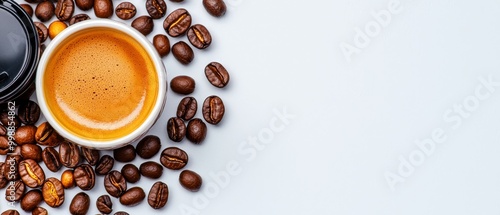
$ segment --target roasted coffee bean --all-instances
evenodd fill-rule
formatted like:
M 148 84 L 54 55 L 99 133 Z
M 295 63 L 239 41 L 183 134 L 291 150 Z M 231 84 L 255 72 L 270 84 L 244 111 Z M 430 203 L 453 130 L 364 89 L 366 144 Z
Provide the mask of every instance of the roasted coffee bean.
M 151 158 L 158 153 L 161 148 L 161 143 L 160 138 L 154 135 L 149 135 L 140 140 L 136 147 L 136 152 L 138 156 L 142 158 L 147 159 Z
M 167 122 L 167 132 L 169 139 L 170 139 L 175 142 L 180 142 L 185 137 L 186 131 L 186 126 L 184 122 L 181 118 L 175 117 L 171 117 Z
M 18 111 L 18 115 L 21 122 L 27 125 L 31 125 L 36 123 L 39 119 L 41 112 L 39 107 L 38 104 L 33 101 L 29 100 L 27 102 L 23 102 L 19 107 Z
M 112 208 L 113 204 L 109 196 L 110 195 L 100 195 L 96 201 L 96 206 L 99 211 L 104 214 L 109 214 L 112 212 Z
M 0 189 L 1 189 L 5 188 L 8 184 L 9 182 L 8 178 L 5 177 L 3 173 L 5 171 L 6 165 L 4 162 L 0 162 Z
M 25 211 L 33 211 L 43 200 L 42 192 L 41 191 L 37 189 L 33 189 L 33 190 L 28 191 L 21 200 L 20 204 L 21 208 Z
M 188 29 L 187 35 L 190 42 L 193 46 L 199 49 L 204 49 L 210 46 L 212 39 L 211 35 L 209 32 L 206 28 L 206 27 L 200 24 L 195 24 Z
M 188 76 L 182 75 L 181 75 L 173 78 L 170 83 L 170 86 L 173 91 L 180 94 L 184 94 L 185 95 L 190 94 L 194 91 L 195 87 L 195 83 L 194 79 Z
M 133 187 L 128 190 L 122 195 L 121 195 L 119 200 L 122 205 L 129 206 L 133 206 L 138 204 L 142 201 L 143 201 L 145 197 L 145 193 L 142 188 L 138 187 Z
M 1 155 L 5 155 L 13 151 L 13 148 L 11 144 L 9 144 L 9 141 L 7 136 L 0 136 L 0 153 Z
M 20 146 L 21 148 L 21 154 L 24 159 L 32 159 L 36 161 L 37 162 L 41 162 L 42 160 L 42 149 L 39 145 L 35 144 L 24 144 Z
M 45 22 L 50 20 L 54 15 L 55 11 L 55 9 L 54 5 L 52 1 L 43 1 L 38 4 L 35 9 L 35 15 L 41 22 Z
M 182 8 L 176 10 L 169 14 L 165 20 L 164 19 L 163 27 L 168 34 L 173 37 L 175 37 L 179 36 L 183 34 L 187 31 L 191 24 L 192 19 L 190 13 L 186 10 Z
M 25 185 L 21 180 L 16 180 L 18 181 L 11 181 L 8 185 L 6 189 L 5 196 L 6 200 L 10 202 L 16 202 L 21 200 L 21 199 L 24 195 L 26 190 L 26 186 Z
M 117 16 L 121 19 L 126 20 L 133 18 L 136 14 L 137 11 L 135 5 L 130 2 L 122 2 L 116 7 L 115 12 Z
M 68 189 L 73 187 L 75 186 L 75 182 L 73 172 L 74 171 L 70 169 L 66 169 L 61 175 L 61 180 L 60 180 L 64 188 Z
M 134 183 L 140 180 L 141 176 L 139 169 L 133 164 L 127 164 L 122 167 L 121 172 L 122 176 L 124 177 L 127 182 Z
M 130 25 L 144 35 L 146 36 L 152 32 L 154 28 L 154 24 L 153 19 L 149 16 L 141 16 L 132 21 L 134 22 Z
M 153 40 L 153 44 L 155 48 L 161 57 L 163 57 L 169 54 L 170 52 L 170 42 L 167 36 L 166 36 L 162 34 L 158 34 L 154 36 Z
M 205 139 L 207 131 L 207 127 L 205 123 L 200 119 L 198 118 L 194 118 L 193 120 L 189 121 L 188 126 L 187 124 L 186 138 L 190 141 L 196 144 L 199 144 Z
M 114 165 L 114 160 L 111 156 L 107 155 L 105 155 L 101 157 L 95 168 L 95 171 L 97 175 L 105 175 L 110 171 L 111 171 Z
M 62 21 L 66 21 L 70 19 L 72 17 L 74 10 L 74 5 L 73 0 L 57 0 L 57 3 L 55 9 L 55 14 L 58 19 Z
M 37 162 L 31 159 L 25 159 L 27 160 L 22 160 L 19 164 L 19 173 L 23 182 L 24 182 L 26 186 L 33 188 L 37 187 L 42 186 L 45 180 L 45 174 L 42 168 L 41 168 Z
M 184 97 L 180 102 L 177 109 L 176 116 L 183 119 L 187 121 L 193 118 L 195 115 L 197 111 L 197 100 L 193 97 Z
M 189 170 L 183 170 L 180 175 L 179 177 L 179 181 L 182 186 L 186 189 L 194 192 L 198 191 L 201 188 L 202 184 L 202 179 L 200 175 L 193 171 Z
M 16 115 L 11 115 L 7 112 L 3 112 L 1 113 L 0 114 L 0 121 L 4 126 L 8 127 L 12 127 L 19 128 L 21 125 L 22 124 L 18 116 Z
M 93 6 L 96 17 L 103 18 L 108 18 L 112 16 L 113 14 L 113 4 L 112 0 L 94 0 L 94 2 Z
M 0 124 L 0 136 L 6 136 L 7 134 L 7 128 L 4 126 Z
M 94 0 L 75 0 L 76 6 L 82 10 L 85 11 L 90 10 L 94 5 Z
M 221 88 L 225 87 L 228 83 L 230 79 L 229 73 L 228 72 L 225 68 L 224 66 L 217 62 L 212 62 L 206 66 L 205 69 L 205 74 L 207 78 L 212 85 L 216 87 Z
M 154 19 L 158 19 L 164 16 L 165 16 L 167 10 L 167 6 L 164 0 L 147 0 L 146 3 L 146 9 L 149 15 Z
M 57 172 L 62 166 L 60 159 L 59 153 L 52 147 L 46 147 L 42 152 L 42 159 L 48 169 L 53 172 Z
M 39 39 L 40 43 L 43 43 L 48 37 L 48 29 L 43 23 L 39 22 L 34 22 L 35 24 Z
M 83 147 L 82 146 L 81 151 L 82 156 L 86 162 L 92 166 L 95 166 L 99 160 L 100 158 L 100 152 L 99 150 L 91 149 Z
M 79 147 L 75 144 L 68 141 L 64 141 L 60 144 L 59 148 L 59 152 L 60 160 L 62 165 L 69 168 L 73 168 L 77 166 L 79 164 L 80 160 L 80 152 Z
M 70 204 L 69 209 L 70 213 L 73 215 L 86 215 L 89 209 L 90 205 L 90 197 L 84 192 L 80 192 L 74 196 Z
M 65 197 L 64 187 L 63 187 L 61 183 L 57 178 L 52 177 L 47 179 L 43 185 L 42 190 L 43 200 L 44 198 L 45 203 L 51 207 L 58 207 L 63 204 Z
M 5 164 L 4 171 L 3 173 L 6 178 L 11 181 L 19 180 L 20 178 L 20 176 L 18 168 L 18 164 L 21 162 L 22 158 L 20 154 L 10 153 L 12 154 L 7 154 L 7 155 L 5 159 Z
M 60 144 L 62 139 L 59 135 L 52 127 L 48 122 L 44 122 L 38 126 L 35 136 L 36 142 L 42 145 L 51 147 L 56 146 Z
M 113 152 L 113 156 L 116 161 L 123 162 L 130 162 L 134 160 L 136 156 L 136 153 L 133 145 L 126 145 L 126 146 L 116 149 Z
M 48 211 L 45 208 L 37 206 L 32 212 L 32 215 L 48 215 Z
M 165 206 L 168 200 L 169 192 L 167 184 L 164 183 L 160 181 L 158 181 L 153 184 L 148 195 L 148 203 L 151 207 L 155 209 L 159 209 Z
M 161 154 L 160 161 L 162 165 L 169 169 L 176 170 L 182 169 L 188 162 L 188 156 L 186 152 L 179 148 L 175 147 L 170 147 L 165 149 L 164 149 Z
M 16 143 L 20 145 L 27 144 L 32 144 L 36 143 L 35 136 L 37 129 L 37 127 L 33 125 L 23 125 L 25 126 L 20 126 L 15 132 L 13 136 L 15 140 Z
M 225 108 L 222 100 L 217 96 L 214 95 L 207 97 L 204 102 L 202 110 L 204 118 L 208 123 L 216 125 L 217 124 L 221 121 L 223 117 L 225 112 Z
M 49 38 L 52 39 L 53 39 L 60 33 L 65 29 L 67 28 L 67 24 L 65 22 L 61 21 L 53 21 L 49 26 Z
M 117 212 L 113 215 L 129 215 L 129 213 L 122 211 L 118 211 L 120 212 Z
M 179 41 L 172 46 L 172 53 L 177 60 L 182 64 L 186 65 L 192 62 L 194 58 L 194 53 L 191 47 L 186 43 L 182 41 Z
M 91 19 L 87 14 L 79 14 L 75 15 L 70 19 L 69 24 L 70 26 L 79 22 Z
M 30 17 L 32 17 L 34 12 L 32 7 L 30 6 L 32 5 L 26 4 L 20 4 L 20 5 L 23 9 L 29 16 Z
M 142 175 L 148 178 L 156 179 L 161 177 L 163 172 L 163 167 L 159 164 L 153 161 L 148 161 L 140 165 L 139 169 Z
M 20 215 L 20 213 L 16 210 L 12 209 L 8 209 L 10 210 L 7 210 L 1 213 L 1 215 Z
M 106 190 L 111 196 L 115 197 L 119 197 L 126 192 L 127 188 L 127 184 L 124 177 L 123 177 L 121 173 L 115 170 L 113 170 L 107 174 L 104 179 L 104 185 Z
M 74 170 L 73 174 L 75 182 L 78 187 L 83 190 L 89 190 L 93 188 L 95 184 L 95 175 L 94 171 L 90 165 L 86 164 L 82 164 L 77 167 Z
M 216 17 L 220 17 L 224 15 L 226 11 L 226 6 L 223 0 L 203 0 L 203 5 L 209 14 Z

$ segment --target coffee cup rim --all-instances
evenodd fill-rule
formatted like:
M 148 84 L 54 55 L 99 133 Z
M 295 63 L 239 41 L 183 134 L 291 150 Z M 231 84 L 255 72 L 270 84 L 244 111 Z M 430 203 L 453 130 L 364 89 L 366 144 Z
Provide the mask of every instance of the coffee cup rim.
M 123 23 L 111 20 L 99 19 L 94 20 L 86 20 L 70 26 L 59 34 L 49 43 L 40 59 L 35 80 L 37 99 L 41 110 L 49 124 L 64 138 L 79 145 L 89 148 L 98 149 L 112 149 L 121 147 L 129 144 L 146 134 L 160 116 L 165 104 L 167 87 L 166 76 L 166 72 L 161 58 L 153 46 L 145 36 L 138 31 Z M 150 113 L 137 129 L 126 135 L 112 140 L 97 140 L 85 139 L 73 134 L 65 129 L 57 121 L 49 109 L 45 98 L 43 78 L 45 74 L 45 69 L 54 50 L 67 38 L 74 33 L 93 28 L 108 28 L 120 31 L 130 36 L 140 43 L 147 52 L 153 61 L 158 80 L 158 89 L 156 101 Z

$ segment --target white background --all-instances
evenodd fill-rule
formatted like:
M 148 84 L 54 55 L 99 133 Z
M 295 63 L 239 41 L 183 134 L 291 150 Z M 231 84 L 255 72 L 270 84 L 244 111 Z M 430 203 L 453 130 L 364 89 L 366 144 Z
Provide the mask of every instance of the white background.
M 256 214 L 419 214 L 500 214 L 500 162 L 499 127 L 500 87 L 481 91 L 491 95 L 483 100 L 458 123 L 444 120 L 443 116 L 456 105 L 474 101 L 475 89 L 481 86 L 480 77 L 500 81 L 500 29 L 499 20 L 500 2 L 493 0 L 467 1 L 395 0 L 275 1 L 253 0 L 227 0 L 228 12 L 223 18 L 213 18 L 205 12 L 200 0 L 181 3 L 168 2 L 168 13 L 179 7 L 186 7 L 193 16 L 193 23 L 203 23 L 211 32 L 214 41 L 208 50 L 195 50 L 195 61 L 188 66 L 182 66 L 170 55 L 164 58 L 169 80 L 176 75 L 190 75 L 198 81 L 194 95 L 200 103 L 211 94 L 219 95 L 226 103 L 226 116 L 219 126 L 209 125 L 208 137 L 200 146 L 187 142 L 173 143 L 166 138 L 165 121 L 173 115 L 182 96 L 169 92 L 165 112 L 150 133 L 161 137 L 163 146 L 179 146 L 188 152 L 190 160 L 186 168 L 198 172 L 204 179 L 204 185 L 198 193 L 192 193 L 182 188 L 178 182 L 179 171 L 165 170 L 161 180 L 169 184 L 170 194 L 167 206 L 159 211 L 163 214 L 251 215 Z M 387 10 L 389 4 L 397 4 L 397 12 L 380 29 L 347 61 L 340 44 L 355 46 L 356 28 L 366 33 L 365 26 L 378 22 L 372 14 Z M 414 141 L 432 138 L 432 131 L 444 130 L 446 140 L 435 144 L 435 149 L 403 177 L 398 173 L 402 158 L 407 161 L 411 155 L 422 153 Z M 220 61 L 231 73 L 231 83 L 224 89 L 216 89 L 205 80 L 203 66 L 212 61 Z M 145 201 L 137 207 L 123 207 L 114 198 L 114 211 L 124 210 L 132 214 L 150 214 L 155 212 Z M 95 189 L 89 192 L 92 202 L 89 214 L 96 214 L 95 199 L 106 192 L 102 184 L 103 177 L 99 177 Z M 51 214 L 67 214 L 72 196 L 82 190 L 75 188 L 66 191 L 66 200 L 60 209 L 50 209 Z M 389 172 L 400 176 L 405 181 L 394 184 L 392 189 L 385 176 Z M 139 184 L 127 186 L 142 186 L 147 193 L 154 180 L 143 178 Z M 163 33 L 162 20 L 156 20 L 154 32 L 147 37 L 151 40 L 156 33 Z M 144 1 L 133 0 L 141 15 L 145 14 Z M 237 165 L 237 169 L 225 179 L 226 166 Z M 293 115 L 285 125 L 277 113 Z M 10 207 L 2 200 L 0 207 L 4 210 Z M 46 171 L 47 175 L 59 177 L 62 170 L 56 174 Z M 144 160 L 136 158 L 134 162 L 138 167 Z M 185 38 L 170 38 L 172 44 Z M 115 163 L 115 169 L 120 169 L 125 164 Z M 248 145 L 256 138 L 257 145 Z M 152 160 L 159 161 L 158 155 Z

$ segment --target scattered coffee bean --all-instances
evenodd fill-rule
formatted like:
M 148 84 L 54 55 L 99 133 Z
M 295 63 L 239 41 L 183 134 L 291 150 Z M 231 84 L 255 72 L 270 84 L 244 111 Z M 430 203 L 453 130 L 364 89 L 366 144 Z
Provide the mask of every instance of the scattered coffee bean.
M 143 201 L 145 197 L 145 193 L 142 188 L 138 187 L 133 187 L 128 190 L 122 195 L 121 195 L 119 200 L 122 205 L 129 206 L 133 206 L 138 204 L 142 201 Z
M 106 190 L 111 196 L 115 197 L 119 197 L 125 193 L 127 189 L 127 184 L 124 177 L 123 177 L 121 173 L 115 170 L 112 170 L 105 176 L 104 181 L 104 185 Z
M 103 18 L 108 18 L 112 16 L 113 14 L 113 4 L 112 0 L 94 0 L 94 6 L 93 4 L 94 10 L 94 14 L 95 12 L 96 17 Z
M 180 142 L 185 137 L 186 131 L 186 126 L 184 122 L 181 118 L 175 117 L 171 117 L 167 122 L 167 132 L 169 139 L 170 139 L 175 142 Z
M 168 34 L 173 37 L 175 37 L 179 36 L 183 34 L 187 31 L 191 24 L 192 19 L 190 13 L 186 10 L 182 8 L 176 10 L 169 14 L 165 20 L 164 19 L 163 27 Z
M 154 135 L 149 135 L 140 140 L 136 147 L 136 152 L 138 156 L 142 158 L 147 159 L 151 158 L 158 153 L 161 148 L 161 143 L 160 138 Z
M 159 209 L 165 206 L 168 200 L 169 192 L 167 184 L 164 183 L 160 181 L 158 181 L 153 184 L 148 195 L 148 203 L 151 207 L 155 209 Z
M 79 164 L 80 160 L 80 152 L 79 147 L 75 144 L 68 141 L 64 141 L 60 144 L 59 149 L 59 161 L 60 159 L 62 165 L 69 168 L 73 168 L 77 166 Z
M 74 10 L 74 5 L 73 0 L 57 0 L 56 6 L 55 9 L 55 14 L 58 19 L 62 21 L 66 21 L 70 19 L 72 17 Z
M 116 161 L 123 162 L 130 162 L 134 160 L 136 156 L 136 153 L 133 145 L 126 145 L 126 146 L 116 149 L 113 152 L 113 156 Z
M 19 170 L 18 169 L 18 165 L 22 160 L 22 158 L 20 154 L 14 153 L 10 153 L 12 154 L 7 154 L 7 156 L 5 158 L 5 164 L 4 171 L 3 173 L 6 178 L 11 181 L 19 180 L 20 178 Z
M 32 159 L 36 161 L 37 162 L 41 162 L 42 160 L 42 149 L 39 145 L 33 144 L 24 144 L 20 146 L 21 148 L 21 154 L 24 159 Z
M 139 169 L 133 164 L 127 164 L 122 167 L 121 172 L 122 176 L 124 177 L 127 182 L 134 183 L 140 180 L 141 176 Z
M 1 114 L 0 112 L 0 122 L 5 126 L 14 126 L 15 128 L 19 128 L 21 125 L 22 124 L 18 116 L 16 115 L 10 115 L 6 112 L 2 112 Z
M 17 180 L 17 181 L 9 183 L 6 189 L 5 196 L 6 200 L 10 202 L 16 202 L 21 200 L 21 199 L 24 195 L 26 190 L 26 186 L 25 185 L 21 180 Z
M 61 180 L 60 180 L 64 188 L 68 189 L 74 187 L 75 185 L 75 181 L 73 173 L 73 170 L 69 169 L 66 169 L 61 175 Z
M 0 136 L 6 136 L 7 135 L 7 131 L 6 127 L 0 124 Z
M 177 109 L 176 116 L 183 119 L 187 121 L 193 118 L 195 115 L 197 111 L 197 100 L 193 97 L 184 97 L 180 102 Z
M 51 1 L 43 1 L 38 4 L 35 9 L 35 15 L 41 22 L 45 22 L 51 19 L 54 15 L 55 8 L 53 2 Z
M 195 83 L 194 79 L 188 76 L 182 75 L 181 75 L 173 78 L 170 83 L 170 86 L 173 91 L 177 93 L 186 95 L 191 93 L 194 92 L 195 88 Z
M 19 107 L 18 111 L 18 115 L 21 122 L 27 125 L 32 125 L 36 123 L 39 119 L 41 112 L 39 107 L 37 103 L 33 102 L 35 101 L 28 100 L 27 102 L 23 102 Z
M 112 211 L 112 206 L 113 204 L 109 195 L 100 195 L 96 201 L 96 206 L 99 211 L 104 214 L 110 214 Z
M 53 21 L 49 26 L 49 38 L 52 39 L 54 38 L 61 32 L 65 29 L 67 28 L 67 24 L 65 22 L 61 21 Z
M 110 171 L 111 171 L 114 165 L 114 160 L 111 156 L 107 155 L 105 155 L 101 157 L 95 168 L 95 171 L 97 175 L 105 175 Z
M 35 136 L 36 130 L 37 132 L 37 127 L 33 125 L 23 125 L 25 126 L 20 126 L 15 132 L 13 136 L 16 143 L 20 145 L 27 144 L 32 144 L 36 143 Z
M 117 212 L 113 215 L 129 215 L 129 213 L 122 211 L 118 211 L 120 212 Z
M 187 124 L 186 138 L 190 141 L 196 144 L 199 144 L 205 139 L 207 131 L 207 127 L 205 123 L 200 119 L 198 118 L 194 118 L 193 120 L 189 121 L 188 126 Z
M 52 147 L 59 145 L 61 141 L 61 137 L 59 135 L 52 127 L 49 123 L 45 122 L 38 126 L 35 136 L 36 142 L 40 144 L 41 145 Z
M 220 97 L 214 95 L 206 98 L 204 102 L 202 110 L 204 118 L 208 123 L 216 125 L 217 124 L 221 121 L 223 117 L 225 112 L 225 108 L 223 102 L 220 98 Z
M 32 9 L 31 5 L 27 4 L 20 4 L 20 5 L 23 9 L 29 16 L 30 17 L 32 17 L 34 12 L 33 11 L 33 7 Z
M 146 3 L 146 9 L 149 15 L 154 19 L 158 19 L 164 16 L 165 16 L 167 10 L 167 6 L 164 0 L 147 0 Z
M 48 169 L 53 172 L 57 172 L 62 166 L 60 159 L 59 153 L 52 147 L 46 147 L 42 152 L 42 159 Z
M 33 211 L 43 200 L 42 192 L 41 191 L 37 189 L 33 189 L 33 190 L 28 191 L 21 200 L 20 204 L 21 208 L 25 211 Z
M 34 22 L 35 24 L 39 39 L 40 43 L 43 43 L 48 37 L 48 29 L 43 23 L 39 22 Z
M 123 20 L 127 20 L 133 18 L 136 14 L 137 11 L 135 6 L 133 3 L 129 2 L 122 2 L 116 7 L 115 12 L 118 17 Z
M 48 211 L 45 208 L 38 206 L 32 211 L 32 215 L 48 215 Z
M 42 186 L 45 180 L 45 174 L 43 170 L 36 161 L 35 161 L 31 159 L 25 159 L 27 160 L 22 160 L 19 164 L 19 173 L 23 182 L 24 182 L 26 186 L 33 188 L 37 187 Z
M 70 204 L 69 209 L 70 213 L 73 215 L 86 215 L 89 209 L 90 203 L 90 197 L 84 192 L 80 192 L 74 196 Z
M 209 14 L 216 17 L 220 17 L 224 15 L 226 11 L 226 6 L 223 0 L 203 0 L 203 5 Z
M 190 42 L 193 46 L 199 49 L 204 49 L 210 46 L 212 39 L 211 35 L 209 32 L 206 28 L 206 27 L 200 24 L 195 24 L 188 29 L 187 35 Z
M 153 161 L 147 161 L 140 165 L 139 169 L 142 175 L 148 178 L 157 179 L 161 177 L 163 172 L 163 167 L 159 164 Z
M 176 170 L 182 169 L 188 162 L 188 156 L 186 152 L 179 148 L 175 147 L 170 147 L 165 149 L 164 149 L 161 154 L 160 161 L 162 165 L 169 169 Z
M 75 0 L 76 6 L 82 10 L 84 11 L 91 10 L 89 9 L 93 8 L 94 4 L 94 0 Z
M 217 62 L 212 62 L 206 66 L 205 69 L 205 74 L 207 78 L 212 85 L 216 87 L 221 88 L 225 87 L 228 83 L 230 79 L 229 73 L 227 71 L 224 66 Z
M 82 146 L 81 151 L 82 156 L 87 163 L 92 166 L 95 166 L 99 160 L 100 158 L 100 152 L 99 150 L 91 149 L 83 147 Z
M 91 18 L 86 14 L 79 14 L 75 15 L 70 19 L 69 24 L 70 26 L 77 23 L 83 21 L 88 20 Z
M 94 171 L 90 165 L 86 164 L 82 164 L 77 167 L 74 170 L 73 174 L 75 182 L 78 187 L 83 190 L 89 190 L 93 188 L 95 184 L 95 175 Z
M 146 36 L 152 32 L 154 28 L 154 24 L 153 19 L 149 16 L 141 16 L 137 18 L 132 22 L 131 26 L 137 30 L 141 33 Z
M 1 215 L 20 215 L 20 213 L 16 210 L 12 209 L 8 209 L 10 210 L 7 210 L 1 213 Z
M 166 36 L 162 34 L 158 34 L 154 36 L 153 40 L 153 44 L 155 48 L 161 57 L 163 57 L 169 54 L 170 52 L 170 42 L 167 36 Z
M 0 189 L 1 189 L 5 188 L 8 184 L 9 182 L 8 178 L 4 176 L 3 172 L 4 172 L 7 165 L 3 162 L 0 162 Z
M 179 177 L 179 181 L 182 186 L 186 189 L 194 192 L 198 191 L 202 185 L 202 179 L 200 175 L 193 171 L 189 170 L 183 170 L 180 175 Z
M 182 41 L 179 41 L 172 46 L 172 53 L 177 60 L 182 64 L 186 65 L 192 62 L 194 58 L 194 53 L 191 47 L 186 43 Z
M 1 155 L 5 155 L 11 152 L 13 149 L 9 143 L 8 137 L 6 136 L 0 136 L 0 153 Z
M 65 197 L 64 188 L 61 183 L 57 178 L 52 177 L 47 179 L 43 185 L 42 190 L 43 200 L 44 198 L 45 203 L 51 207 L 58 207 L 63 204 Z

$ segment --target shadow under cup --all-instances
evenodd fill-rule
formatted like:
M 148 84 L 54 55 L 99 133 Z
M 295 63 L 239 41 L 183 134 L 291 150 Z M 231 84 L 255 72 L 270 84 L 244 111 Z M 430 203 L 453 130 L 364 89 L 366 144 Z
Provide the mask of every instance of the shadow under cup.
M 152 45 L 144 36 L 134 29 L 116 21 L 104 20 L 88 20 L 69 27 L 61 33 L 50 43 L 40 61 L 36 79 L 38 100 L 41 109 L 48 121 L 62 136 L 71 141 L 86 147 L 101 149 L 110 149 L 120 147 L 130 143 L 144 135 L 153 125 L 160 115 L 165 103 L 166 85 L 165 70 L 161 59 Z

